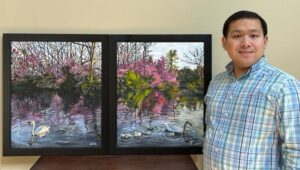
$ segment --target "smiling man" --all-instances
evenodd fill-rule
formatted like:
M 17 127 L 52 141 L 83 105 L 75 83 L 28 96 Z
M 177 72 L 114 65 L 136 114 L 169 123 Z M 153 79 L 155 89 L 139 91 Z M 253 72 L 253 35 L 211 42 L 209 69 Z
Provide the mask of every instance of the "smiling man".
M 259 19 L 250 19 L 244 18 L 246 19 L 240 19 L 233 22 L 229 24 L 230 30 L 226 31 L 228 33 L 222 39 L 222 43 L 224 48 L 228 53 L 233 62 L 234 66 L 234 73 L 236 77 L 237 77 L 248 71 L 249 68 L 263 57 L 264 51 L 268 41 L 268 37 L 264 33 Z
M 300 82 L 290 75 L 276 68 L 268 63 L 264 53 L 268 41 L 267 30 L 267 25 L 263 18 L 256 13 L 249 11 L 239 11 L 230 16 L 224 23 L 222 43 L 223 47 L 227 52 L 232 61 L 226 67 L 226 71 L 216 76 L 210 83 L 208 91 L 205 98 L 206 106 L 206 120 L 207 128 L 203 150 L 204 156 L 204 165 L 205 169 L 240 169 L 244 170 L 249 169 L 295 169 L 300 168 Z

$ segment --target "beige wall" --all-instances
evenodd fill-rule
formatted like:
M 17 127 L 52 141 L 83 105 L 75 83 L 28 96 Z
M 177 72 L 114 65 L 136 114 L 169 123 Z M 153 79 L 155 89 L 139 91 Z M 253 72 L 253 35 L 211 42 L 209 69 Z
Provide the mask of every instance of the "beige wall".
M 98 34 L 117 33 L 139 34 L 142 33 L 149 34 L 162 33 L 171 34 L 212 34 L 213 76 L 224 70 L 224 65 L 229 61 L 226 54 L 223 50 L 220 43 L 222 25 L 225 19 L 233 12 L 244 9 L 257 11 L 266 19 L 269 25 L 269 43 L 266 53 L 270 62 L 295 76 L 296 78 L 300 79 L 300 71 L 298 70 L 300 62 L 300 58 L 298 50 L 300 49 L 300 24 L 299 20 L 300 12 L 298 8 L 300 5 L 300 1 L 296 0 L 267 0 L 263 1 L 259 0 L 246 1 L 234 0 L 228 0 L 224 1 L 216 0 L 150 0 L 146 1 L 140 0 L 87 0 L 83 1 L 67 0 L 0 0 L 0 34 L 5 33 L 90 33 Z M 39 157 L 2 157 L 2 147 L 0 148 L 0 162 L 3 169 L 28 169 Z M 197 155 L 193 157 L 199 167 L 201 166 L 201 157 Z M 1 65 L 2 70 L 2 40 L 0 43 Z M 0 131 L 0 144 L 2 145 L 2 130 Z M 0 113 L 1 129 L 2 127 L 2 113 Z M 2 111 L 2 102 L 3 98 L 1 97 L 0 106 Z M 2 73 L 0 82 L 2 87 Z M 2 97 L 2 89 L 0 95 Z

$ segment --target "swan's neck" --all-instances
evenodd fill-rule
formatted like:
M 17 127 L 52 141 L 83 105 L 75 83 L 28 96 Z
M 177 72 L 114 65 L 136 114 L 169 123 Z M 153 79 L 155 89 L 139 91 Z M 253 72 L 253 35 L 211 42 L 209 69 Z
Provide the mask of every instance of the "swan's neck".
M 32 122 L 32 136 L 36 135 L 35 134 L 35 122 Z

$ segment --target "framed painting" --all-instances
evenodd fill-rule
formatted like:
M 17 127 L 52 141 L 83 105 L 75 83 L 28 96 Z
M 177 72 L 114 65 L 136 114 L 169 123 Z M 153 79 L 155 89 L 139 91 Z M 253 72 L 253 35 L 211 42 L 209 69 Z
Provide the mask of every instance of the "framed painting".
M 111 88 L 109 93 L 110 111 L 110 153 L 115 154 L 181 154 L 202 153 L 202 148 L 205 130 L 204 117 L 204 112 L 205 108 L 203 100 L 205 94 L 211 77 L 211 35 L 112 35 L 109 39 L 110 70 L 111 76 L 109 82 Z
M 192 35 L 127 35 L 51 34 L 3 34 L 3 90 L 4 94 L 3 107 L 3 156 L 24 155 L 83 155 L 106 154 L 182 154 L 201 153 L 205 129 L 204 119 L 205 113 L 205 106 L 203 101 L 211 76 L 211 35 L 202 34 Z
M 98 154 L 108 153 L 108 140 L 104 140 L 108 135 L 108 108 L 107 93 L 104 89 L 108 88 L 107 80 L 108 76 L 106 72 L 108 64 L 105 56 L 108 56 L 108 40 L 106 35 L 81 35 L 59 34 L 3 34 L 3 72 L 4 82 L 3 86 L 4 90 L 3 145 L 3 156 L 18 155 L 41 155 Z

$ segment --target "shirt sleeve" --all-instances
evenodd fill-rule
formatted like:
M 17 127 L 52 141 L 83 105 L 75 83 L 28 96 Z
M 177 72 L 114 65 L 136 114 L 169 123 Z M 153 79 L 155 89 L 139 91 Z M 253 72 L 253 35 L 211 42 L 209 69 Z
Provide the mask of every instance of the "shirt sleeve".
M 281 144 L 281 163 L 282 169 L 288 170 L 289 169 L 300 169 L 300 85 L 299 81 L 295 80 L 288 80 L 286 85 L 281 89 L 279 94 L 277 109 L 279 122 L 278 120 L 279 134 L 282 140 L 278 143 Z

